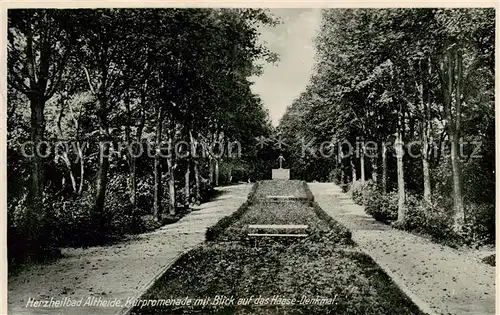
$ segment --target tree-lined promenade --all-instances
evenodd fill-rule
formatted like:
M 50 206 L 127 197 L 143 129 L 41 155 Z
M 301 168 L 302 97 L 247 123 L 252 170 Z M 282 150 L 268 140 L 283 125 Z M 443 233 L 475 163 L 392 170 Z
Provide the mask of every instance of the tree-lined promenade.
M 278 126 L 273 128 L 261 98 L 253 92 L 253 78 L 261 74 L 264 64 L 278 61 L 278 56 L 261 43 L 261 27 L 273 28 L 279 22 L 269 10 L 257 9 L 17 9 L 8 11 L 8 209 L 9 311 L 17 313 L 146 314 L 182 313 L 295 314 L 329 313 L 344 314 L 486 314 L 494 312 L 495 178 L 494 61 L 495 13 L 494 9 L 322 9 L 321 24 L 315 43 L 317 61 L 304 92 L 288 107 Z
M 271 129 L 270 121 L 259 97 L 250 90 L 250 77 L 260 73 L 256 60 L 274 61 L 277 57 L 258 42 L 258 26 L 273 26 L 276 20 L 263 9 L 102 9 L 74 10 L 39 9 L 35 10 L 15 9 L 8 12 L 8 181 L 9 255 L 12 259 L 30 256 L 41 257 L 47 248 L 55 246 L 96 244 L 125 233 L 140 232 L 176 219 L 188 206 L 207 199 L 215 185 L 261 176 L 263 159 L 253 155 L 255 136 L 269 136 Z M 221 145 L 236 142 L 244 156 L 220 155 Z M 175 148 L 179 154 L 168 154 L 168 143 L 183 143 Z M 54 145 L 54 139 L 62 141 L 64 145 Z M 93 141 L 100 145 L 85 145 Z

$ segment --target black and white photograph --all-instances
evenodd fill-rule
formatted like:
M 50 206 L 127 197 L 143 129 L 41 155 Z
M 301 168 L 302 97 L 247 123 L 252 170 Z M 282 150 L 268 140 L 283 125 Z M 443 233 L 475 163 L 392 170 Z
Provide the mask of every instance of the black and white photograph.
M 311 7 L 205 6 L 184 7 L 173 5 L 106 7 L 99 7 L 5 7 L 5 82 L 3 90 L 6 173 L 6 238 L 7 314 L 108 315 L 218 314 L 261 315 L 495 315 L 496 244 L 495 67 L 496 7 L 459 8 L 455 7 L 355 8 Z

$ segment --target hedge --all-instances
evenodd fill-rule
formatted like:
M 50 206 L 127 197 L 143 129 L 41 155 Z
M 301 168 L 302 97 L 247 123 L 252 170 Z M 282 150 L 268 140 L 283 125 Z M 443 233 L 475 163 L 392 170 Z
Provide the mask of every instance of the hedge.
M 249 206 L 255 203 L 255 194 L 258 188 L 259 182 L 256 182 L 253 186 L 247 198 L 247 201 L 242 204 L 235 212 L 230 215 L 224 217 L 220 220 L 214 225 L 206 229 L 205 237 L 206 241 L 215 241 L 224 231 L 226 229 L 232 224 L 240 219 L 244 213 L 248 210 Z

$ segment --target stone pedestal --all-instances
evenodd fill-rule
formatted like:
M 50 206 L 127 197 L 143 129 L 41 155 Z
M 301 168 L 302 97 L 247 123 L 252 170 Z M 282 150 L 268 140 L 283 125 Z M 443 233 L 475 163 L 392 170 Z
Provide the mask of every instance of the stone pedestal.
M 272 169 L 272 179 L 286 179 L 286 180 L 290 179 L 290 169 L 285 169 L 279 168 L 281 169 Z

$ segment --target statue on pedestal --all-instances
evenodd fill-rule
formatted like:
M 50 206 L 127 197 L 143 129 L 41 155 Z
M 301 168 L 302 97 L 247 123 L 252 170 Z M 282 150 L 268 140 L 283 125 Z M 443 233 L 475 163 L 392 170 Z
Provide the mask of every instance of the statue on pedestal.
M 286 160 L 285 159 L 281 153 L 280 154 L 280 155 L 277 160 L 279 161 L 279 169 L 282 169 L 282 162 Z

